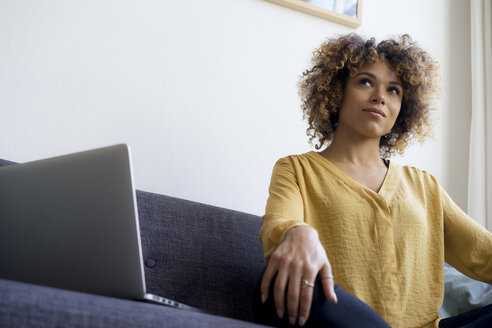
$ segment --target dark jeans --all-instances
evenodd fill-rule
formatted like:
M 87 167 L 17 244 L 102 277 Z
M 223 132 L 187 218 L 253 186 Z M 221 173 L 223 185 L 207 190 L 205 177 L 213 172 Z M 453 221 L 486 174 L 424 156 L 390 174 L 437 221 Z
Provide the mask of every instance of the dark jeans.
M 335 291 L 338 300 L 337 304 L 333 303 L 326 298 L 323 291 L 319 277 L 317 277 L 313 293 L 313 297 L 310 314 L 308 319 L 304 326 L 308 328 L 315 327 L 328 327 L 385 328 L 390 327 L 374 310 L 365 303 L 350 294 L 337 285 L 335 285 Z M 277 318 L 273 294 L 273 281 L 270 287 L 268 298 L 264 305 L 261 302 L 261 296 L 260 287 L 263 274 L 261 275 L 254 289 L 253 309 L 256 322 L 261 324 L 279 327 L 293 327 L 288 320 L 287 312 L 282 319 Z
M 338 303 L 334 304 L 325 297 L 319 277 L 317 277 L 313 293 L 313 299 L 311 307 L 310 315 L 304 327 L 310 328 L 319 327 L 369 328 L 390 327 L 374 310 L 365 303 L 347 292 L 337 285 L 335 287 Z M 289 324 L 287 312 L 282 319 L 277 318 L 275 305 L 273 299 L 273 281 L 270 287 L 268 298 L 264 305 L 261 302 L 261 296 L 260 287 L 263 273 L 258 280 L 254 290 L 253 301 L 253 309 L 256 323 L 277 327 L 286 328 L 294 327 Z M 487 306 L 469 311 L 459 315 L 441 320 L 439 324 L 439 328 L 492 328 L 492 304 Z
M 458 315 L 441 320 L 439 324 L 439 328 L 488 328 L 492 327 L 492 304 L 483 307 L 474 309 Z

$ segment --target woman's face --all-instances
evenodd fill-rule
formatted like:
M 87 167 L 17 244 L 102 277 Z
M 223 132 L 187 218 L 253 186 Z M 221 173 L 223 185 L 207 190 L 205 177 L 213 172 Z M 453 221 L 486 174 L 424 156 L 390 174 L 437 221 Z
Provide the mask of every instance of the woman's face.
M 349 77 L 346 83 L 339 117 L 337 131 L 341 129 L 349 129 L 347 132 L 351 131 L 365 137 L 374 138 L 379 138 L 389 132 L 393 126 L 400 111 L 403 93 L 401 81 L 396 75 L 391 66 L 385 61 L 381 61 L 374 64 L 368 64 L 362 67 L 358 73 L 353 77 Z

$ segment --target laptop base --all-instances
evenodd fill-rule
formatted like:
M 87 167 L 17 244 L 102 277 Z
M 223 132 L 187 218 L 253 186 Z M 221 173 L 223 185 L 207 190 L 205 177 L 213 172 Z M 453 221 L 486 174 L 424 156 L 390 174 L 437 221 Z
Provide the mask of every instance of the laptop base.
M 152 294 L 146 293 L 143 300 L 147 302 L 161 305 L 165 305 L 168 306 L 185 310 L 189 310 L 199 312 L 206 313 L 206 311 L 178 302 Z

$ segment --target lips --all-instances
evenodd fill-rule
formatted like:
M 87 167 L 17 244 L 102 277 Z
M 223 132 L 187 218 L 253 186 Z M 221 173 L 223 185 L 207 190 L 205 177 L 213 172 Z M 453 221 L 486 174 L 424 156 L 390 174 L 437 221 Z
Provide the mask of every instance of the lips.
M 383 117 L 386 117 L 386 114 L 381 110 L 377 108 L 367 108 L 363 109 L 364 112 L 375 113 L 373 114 L 378 114 Z

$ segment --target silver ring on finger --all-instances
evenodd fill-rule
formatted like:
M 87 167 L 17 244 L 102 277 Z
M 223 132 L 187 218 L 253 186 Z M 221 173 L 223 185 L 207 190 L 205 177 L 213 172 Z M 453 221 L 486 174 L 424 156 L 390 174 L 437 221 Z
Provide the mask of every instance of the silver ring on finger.
M 308 287 L 314 288 L 315 286 L 315 284 L 314 283 L 310 283 L 307 279 L 303 279 L 301 282 L 301 288 L 305 288 Z
M 328 275 L 322 275 L 321 274 L 320 279 L 332 279 L 333 281 L 334 277 L 334 276 L 330 274 L 326 274 Z

